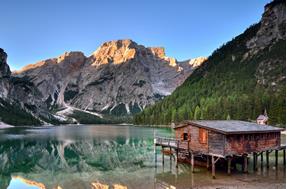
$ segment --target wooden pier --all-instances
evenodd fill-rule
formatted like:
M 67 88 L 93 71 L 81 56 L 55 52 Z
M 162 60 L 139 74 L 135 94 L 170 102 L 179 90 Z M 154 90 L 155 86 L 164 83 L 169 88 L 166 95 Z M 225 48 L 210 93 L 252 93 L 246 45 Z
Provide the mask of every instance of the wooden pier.
M 269 156 L 271 152 L 275 152 L 275 167 L 278 167 L 278 152 L 283 150 L 283 164 L 286 165 L 286 161 L 285 157 L 286 147 L 281 145 L 281 137 L 280 133 L 283 129 L 265 125 L 259 125 L 254 123 L 239 121 L 187 121 L 174 127 L 176 137 L 174 138 L 155 137 L 154 143 L 156 148 L 160 145 L 162 153 L 162 162 L 164 165 L 164 156 L 165 154 L 170 156 L 170 160 L 174 159 L 176 167 L 178 167 L 178 162 L 183 159 L 187 160 L 191 165 L 191 171 L 194 172 L 195 158 L 199 157 L 206 162 L 207 169 L 211 168 L 213 178 L 215 178 L 216 164 L 219 161 L 226 163 L 227 170 L 227 174 L 230 175 L 232 165 L 238 163 L 242 164 L 242 173 L 248 173 L 248 159 L 253 155 L 253 170 L 257 172 L 258 166 L 258 157 L 260 157 L 261 166 L 263 166 L 264 157 L 264 152 L 266 155 L 266 165 L 269 169 Z

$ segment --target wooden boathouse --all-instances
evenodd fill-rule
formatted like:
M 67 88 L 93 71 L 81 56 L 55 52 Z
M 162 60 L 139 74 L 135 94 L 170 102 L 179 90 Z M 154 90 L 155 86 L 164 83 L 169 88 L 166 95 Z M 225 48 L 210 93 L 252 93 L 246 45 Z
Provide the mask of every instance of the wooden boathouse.
M 269 153 L 275 150 L 275 164 L 278 165 L 278 151 L 283 149 L 284 157 L 284 166 L 285 164 L 285 145 L 281 147 L 281 131 L 284 129 L 266 125 L 260 125 L 256 123 L 233 120 L 202 120 L 198 121 L 185 121 L 179 124 L 174 127 L 175 133 L 175 139 L 167 138 L 155 137 L 155 146 L 161 146 L 163 154 L 168 149 L 171 155 L 174 155 L 177 164 L 178 160 L 183 159 L 189 159 L 191 166 L 193 172 L 194 170 L 194 159 L 199 156 L 205 161 L 208 169 L 211 163 L 213 179 L 215 176 L 215 172 L 216 162 L 221 159 L 225 160 L 227 163 L 227 171 L 229 175 L 231 172 L 231 162 L 239 159 L 242 162 L 243 172 L 248 172 L 248 156 L 253 154 L 253 160 L 254 170 L 257 170 L 257 162 L 258 156 L 261 156 L 261 160 L 263 163 L 263 153 L 266 152 L 266 159 L 267 169 L 269 166 Z

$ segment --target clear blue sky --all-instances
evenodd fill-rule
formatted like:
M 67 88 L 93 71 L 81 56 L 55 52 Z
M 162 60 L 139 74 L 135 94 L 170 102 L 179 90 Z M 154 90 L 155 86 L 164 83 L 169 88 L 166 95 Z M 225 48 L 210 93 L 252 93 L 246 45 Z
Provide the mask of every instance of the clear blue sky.
M 84 52 L 86 56 L 91 54 L 102 43 L 109 40 L 130 38 L 140 44 L 147 46 L 161 46 L 165 47 L 167 55 L 178 59 L 183 60 L 200 56 L 208 56 L 218 47 L 244 31 L 247 27 L 256 22 L 258 22 L 264 9 L 264 5 L 271 0 L 173 0 L 1 0 L 1 5 L 0 16 L 1 20 L 0 39 L 0 45 L 8 54 L 8 63 L 12 69 L 18 69 L 25 65 L 41 60 L 58 56 L 66 51 L 80 51 Z

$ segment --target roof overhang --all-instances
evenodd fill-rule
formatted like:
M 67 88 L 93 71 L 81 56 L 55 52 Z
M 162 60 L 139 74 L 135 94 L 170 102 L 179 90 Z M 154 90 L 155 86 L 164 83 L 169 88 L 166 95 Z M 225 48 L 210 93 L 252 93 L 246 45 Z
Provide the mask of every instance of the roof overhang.
M 249 131 L 245 130 L 239 131 L 224 131 L 219 129 L 213 128 L 203 125 L 196 123 L 192 121 L 184 121 L 178 125 L 174 127 L 175 130 L 180 128 L 185 127 L 190 125 L 195 126 L 201 128 L 202 128 L 213 131 L 226 135 L 239 134 L 249 134 L 266 133 L 275 133 L 279 132 L 284 131 L 284 130 L 285 129 L 276 127 L 276 129 L 270 130 L 257 130 Z M 212 121 L 211 119 L 210 121 Z

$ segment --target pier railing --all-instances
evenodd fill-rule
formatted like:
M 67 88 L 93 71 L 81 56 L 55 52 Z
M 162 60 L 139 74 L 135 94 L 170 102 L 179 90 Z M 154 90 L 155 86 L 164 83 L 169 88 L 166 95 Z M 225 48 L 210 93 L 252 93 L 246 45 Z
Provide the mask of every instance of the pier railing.
M 189 141 L 181 141 L 177 139 L 173 138 L 161 137 L 156 136 L 154 140 L 154 144 L 158 146 L 168 147 L 180 149 L 184 149 L 189 151 L 190 149 L 190 145 Z
M 154 140 L 155 145 L 170 147 L 174 148 L 178 148 L 179 144 L 180 141 L 174 138 L 160 137 L 156 136 Z

